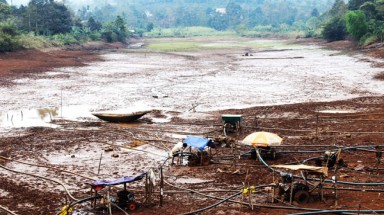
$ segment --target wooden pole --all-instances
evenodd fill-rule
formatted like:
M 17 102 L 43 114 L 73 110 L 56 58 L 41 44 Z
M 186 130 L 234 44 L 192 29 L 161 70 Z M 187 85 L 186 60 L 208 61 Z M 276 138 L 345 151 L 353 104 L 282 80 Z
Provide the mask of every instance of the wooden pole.
M 317 109 L 316 112 L 316 138 L 318 138 L 318 130 L 319 124 L 318 126 L 319 122 L 319 113 Z
M 335 201 L 334 205 L 336 206 L 338 205 L 338 201 L 337 188 L 337 167 L 335 170 L 334 177 L 334 181 L 333 179 L 334 185 L 334 195 Z
M 147 202 L 151 203 L 152 201 L 152 187 L 150 182 L 150 178 L 148 176 L 147 184 L 148 182 L 148 197 L 149 201 Z
M 337 186 L 337 172 L 339 167 L 339 163 L 340 159 L 341 149 L 339 149 L 337 153 L 335 166 L 334 177 L 334 195 L 335 201 L 334 205 L 336 206 L 338 205 L 338 201 Z
M 160 180 L 161 178 L 160 185 L 160 207 L 164 206 L 163 205 L 163 191 L 164 193 L 163 188 L 164 184 L 163 177 L 163 170 L 161 166 L 160 171 Z
M 253 210 L 252 198 L 251 194 L 252 196 L 252 191 L 251 187 L 247 186 L 249 187 L 249 203 L 252 210 Z
M 109 186 L 107 193 L 107 200 L 108 204 L 107 202 L 108 206 L 109 214 L 112 215 L 111 203 L 110 194 L 110 188 Z
M 145 200 L 147 204 L 149 203 L 148 190 L 148 174 L 146 174 L 145 183 Z
M 274 203 L 275 195 L 275 186 L 276 188 L 275 179 L 275 169 L 273 169 L 273 185 L 272 194 L 272 198 L 271 203 Z
M 377 146 L 375 147 L 376 149 L 376 158 L 377 162 L 376 169 L 376 173 L 379 174 L 379 166 L 381 162 L 382 153 L 381 148 L 381 146 Z
M 99 162 L 98 171 L 97 175 L 99 175 L 100 170 L 101 166 L 102 156 L 103 152 L 101 152 L 101 154 Z
M 62 88 L 61 90 L 61 117 L 63 117 L 62 110 L 63 112 L 63 106 L 62 108 L 63 101 L 63 97 Z
M 203 158 L 204 154 L 203 156 L 204 153 L 203 152 L 205 151 L 201 150 L 200 153 L 201 151 L 200 156 L 201 156 L 200 159 L 200 166 L 203 166 Z
M 294 181 L 294 177 L 292 177 L 291 185 L 290 189 L 291 187 L 290 192 L 290 205 L 292 205 L 293 195 L 293 189 Z
M 323 175 L 321 175 L 320 178 L 320 185 L 318 186 L 320 186 L 321 200 L 322 201 L 324 200 L 323 196 L 324 198 L 323 193 Z

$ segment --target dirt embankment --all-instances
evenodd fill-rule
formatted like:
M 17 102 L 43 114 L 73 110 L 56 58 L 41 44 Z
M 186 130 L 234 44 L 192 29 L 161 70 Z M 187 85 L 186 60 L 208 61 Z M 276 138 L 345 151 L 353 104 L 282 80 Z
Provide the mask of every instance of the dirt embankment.
M 58 48 L 38 50 L 31 49 L 29 50 L 21 50 L 13 52 L 0 53 L 0 78 L 4 79 L 7 78 L 16 78 L 25 76 L 29 74 L 48 71 L 54 68 L 76 66 L 82 66 L 89 62 L 102 60 L 99 55 L 102 50 L 104 51 L 122 48 L 126 45 L 119 43 L 113 43 L 93 42 L 82 45 L 67 46 L 63 48 Z
M 80 45 L 67 46 L 62 48 L 58 48 L 39 50 L 21 50 L 14 52 L 0 53 L 0 76 L 2 79 L 7 78 L 12 78 L 21 77 L 33 73 L 51 70 L 52 68 L 75 66 L 82 66 L 89 62 L 102 60 L 99 55 L 101 51 L 108 51 L 116 49 L 125 48 L 126 45 L 119 43 L 90 42 L 86 44 Z M 297 43 L 308 44 L 310 43 L 320 45 L 330 49 L 340 50 L 347 52 L 362 52 L 369 56 L 377 58 L 384 59 L 384 44 L 371 45 L 368 47 L 359 47 L 355 42 L 346 40 L 333 42 L 328 42 L 318 39 L 299 39 L 294 42 Z M 380 67 L 384 65 L 379 64 Z

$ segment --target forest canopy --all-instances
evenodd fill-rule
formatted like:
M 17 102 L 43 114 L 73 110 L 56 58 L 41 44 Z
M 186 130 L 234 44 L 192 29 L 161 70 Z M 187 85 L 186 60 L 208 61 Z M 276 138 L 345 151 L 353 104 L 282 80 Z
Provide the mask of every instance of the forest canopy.
M 10 51 L 21 47 L 30 48 L 51 45 L 61 45 L 86 42 L 90 40 L 103 40 L 109 42 L 125 42 L 126 38 L 145 36 L 159 37 L 170 36 L 201 36 L 233 34 L 251 37 L 322 37 L 330 41 L 350 38 L 364 44 L 383 40 L 384 0 L 253 0 L 122 0 L 92 0 L 76 1 L 64 0 L 60 1 L 50 0 L 31 0 L 23 4 L 15 4 L 19 0 L 8 1 L 0 0 L 0 51 Z

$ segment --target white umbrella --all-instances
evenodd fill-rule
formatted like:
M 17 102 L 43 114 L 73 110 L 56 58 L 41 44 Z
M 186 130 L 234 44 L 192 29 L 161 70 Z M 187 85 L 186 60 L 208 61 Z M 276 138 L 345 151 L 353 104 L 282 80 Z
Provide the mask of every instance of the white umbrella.
M 242 141 L 242 143 L 246 145 L 250 145 L 256 147 L 262 147 L 277 146 L 282 144 L 283 138 L 282 138 L 276 134 L 268 132 L 254 132 L 245 137 Z

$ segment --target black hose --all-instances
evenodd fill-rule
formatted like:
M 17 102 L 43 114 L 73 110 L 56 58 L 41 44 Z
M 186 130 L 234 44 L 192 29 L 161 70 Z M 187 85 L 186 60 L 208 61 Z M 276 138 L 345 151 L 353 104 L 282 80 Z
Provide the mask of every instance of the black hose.
M 362 182 L 353 182 L 337 181 L 337 184 L 353 185 L 356 186 L 384 186 L 384 184 L 382 181 L 381 183 L 379 182 L 366 183 Z M 260 161 L 262 163 L 269 169 L 272 171 L 274 171 L 280 173 L 280 174 L 284 172 L 277 170 L 276 170 L 270 167 L 262 158 L 260 154 L 260 152 L 258 148 L 256 151 L 258 158 Z M 334 181 L 330 180 L 324 180 L 324 182 L 330 183 L 334 183 Z M 315 178 L 310 178 L 312 179 L 307 179 L 310 180 L 318 181 L 321 179 Z M 293 177 L 300 178 L 302 177 L 296 176 Z
M 366 148 L 373 148 L 377 146 L 373 145 L 368 145 L 366 146 L 343 146 L 345 147 L 333 146 L 336 148 L 333 150 L 340 150 L 338 149 L 345 150 L 359 150 L 372 152 L 376 152 L 377 151 L 365 150 L 363 149 Z M 299 150 L 295 151 L 279 151 L 279 153 L 322 153 L 328 151 L 332 151 L 330 150 L 308 150 L 300 151 L 302 150 Z
M 291 215 L 302 215 L 319 214 L 335 214 L 352 213 L 359 213 L 357 214 L 366 213 L 384 213 L 384 210 L 320 210 L 318 211 L 305 212 L 290 214 Z
M 183 214 L 185 215 L 189 215 L 196 214 L 202 212 L 206 210 L 208 210 L 229 200 L 230 199 L 235 197 L 241 194 L 242 194 L 241 190 L 240 192 L 238 192 L 218 202 L 214 204 L 204 208 L 202 208 L 198 210 L 186 213 Z
M 102 198 L 102 196 L 100 195 L 96 196 L 88 197 L 87 198 L 81 199 L 77 201 L 73 202 L 68 205 L 67 210 L 71 210 L 69 209 L 76 205 L 79 204 L 81 204 L 85 202 L 98 199 Z M 62 211 L 61 211 L 56 214 L 57 215 L 63 214 L 62 213 Z

